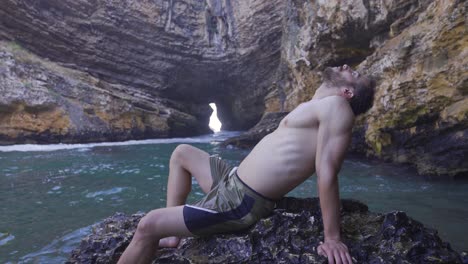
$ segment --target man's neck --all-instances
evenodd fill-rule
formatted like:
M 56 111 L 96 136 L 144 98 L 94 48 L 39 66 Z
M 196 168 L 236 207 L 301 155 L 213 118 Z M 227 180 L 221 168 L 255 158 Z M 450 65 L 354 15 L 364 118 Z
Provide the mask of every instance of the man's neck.
M 330 84 L 324 83 L 322 83 L 318 89 L 316 91 L 313 97 L 312 96 L 312 100 L 319 100 L 326 97 L 336 95 L 340 95 L 337 90 L 328 86 Z

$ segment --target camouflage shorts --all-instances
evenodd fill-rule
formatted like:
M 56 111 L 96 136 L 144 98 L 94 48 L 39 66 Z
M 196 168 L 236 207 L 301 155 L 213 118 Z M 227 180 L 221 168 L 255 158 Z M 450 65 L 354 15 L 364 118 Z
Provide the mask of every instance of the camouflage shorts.
M 248 228 L 262 218 L 270 214 L 275 206 L 275 201 L 261 195 L 244 183 L 237 174 L 237 168 L 230 165 L 217 156 L 213 155 L 210 158 L 210 165 L 213 182 L 210 192 L 203 198 L 192 205 L 185 205 L 183 209 L 183 214 L 185 223 L 190 232 L 196 236 L 205 236 L 218 233 L 234 232 Z

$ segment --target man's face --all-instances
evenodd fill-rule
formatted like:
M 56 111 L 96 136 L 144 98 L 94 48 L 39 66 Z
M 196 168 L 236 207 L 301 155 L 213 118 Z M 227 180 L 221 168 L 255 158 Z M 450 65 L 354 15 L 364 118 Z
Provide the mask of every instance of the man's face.
M 361 81 L 361 75 L 357 72 L 351 69 L 348 65 L 344 64 L 344 65 L 336 67 L 327 67 L 324 72 L 323 77 L 324 77 L 324 81 L 329 83 L 338 88 L 342 87 L 343 86 L 349 86 L 360 81 Z

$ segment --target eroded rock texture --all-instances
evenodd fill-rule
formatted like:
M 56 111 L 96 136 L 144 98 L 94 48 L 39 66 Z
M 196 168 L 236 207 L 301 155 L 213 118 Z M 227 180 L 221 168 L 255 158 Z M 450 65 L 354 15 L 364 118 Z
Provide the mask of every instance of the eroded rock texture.
M 247 231 L 235 234 L 216 235 L 208 238 L 185 238 L 177 249 L 161 249 L 153 263 L 329 263 L 326 259 L 316 253 L 316 248 L 323 239 L 323 226 L 318 198 L 300 199 L 284 197 L 270 216 L 261 220 Z M 437 231 L 425 228 L 422 224 L 408 217 L 404 212 L 398 211 L 382 214 L 369 213 L 367 206 L 355 200 L 342 200 L 341 205 L 342 224 L 344 239 L 354 260 L 359 263 L 465 263 L 461 255 L 451 249 L 450 244 L 442 241 L 437 235 Z M 128 216 L 119 213 L 94 226 L 92 234 L 82 240 L 81 244 L 72 254 L 68 263 L 115 263 L 130 242 L 139 220 L 144 214 Z
M 414 164 L 421 174 L 434 175 L 467 176 L 468 172 L 468 75 L 468 26 L 466 1 L 385 1 L 381 0 L 369 1 L 356 0 L 350 1 L 295 1 L 288 1 L 283 29 L 281 62 L 277 72 L 280 77 L 272 86 L 265 100 L 266 112 L 290 111 L 301 102 L 309 100 L 321 82 L 320 72 L 326 67 L 346 63 L 357 68 L 361 72 L 372 75 L 378 79 L 377 91 L 373 109 L 359 119 L 353 133 L 352 151 L 391 161 Z M 261 134 L 260 130 L 254 129 L 248 133 L 249 138 L 254 138 L 255 131 Z M 239 142 L 233 145 L 248 145 L 244 144 Z
M 131 138 L 193 135 L 208 132 L 208 119 L 211 112 L 208 103 L 217 102 L 224 129 L 245 129 L 254 126 L 264 111 L 263 98 L 279 61 L 283 1 L 240 1 L 220 0 L 194 1 L 188 0 L 130 1 L 83 0 L 77 1 L 36 1 L 6 0 L 0 6 L 0 34 L 2 55 L 0 62 L 0 81 L 3 94 L 0 98 L 0 117 L 3 121 L 0 133 L 2 143 L 112 140 Z M 29 56 L 35 57 L 35 62 L 22 59 Z M 40 99 L 30 100 L 40 93 Z M 21 50 L 21 55 L 11 49 Z M 38 59 L 28 51 L 38 54 Z
M 155 97 L 142 90 L 125 85 L 107 82 L 73 69 L 63 67 L 40 58 L 11 43 L 0 42 L 0 130 L 0 143 L 17 142 L 37 142 L 41 143 L 56 142 L 83 142 L 109 140 L 123 140 L 131 138 L 164 137 L 181 134 L 185 131 L 194 130 L 200 133 L 207 131 L 199 122 L 210 117 L 200 110 L 207 112 L 207 108 L 195 108 L 188 114 L 186 113 L 189 106 L 165 99 Z
M 457 0 L 438 1 L 434 0 L 352 0 L 348 1 L 264 0 L 233 1 L 229 0 L 159 0 L 151 1 L 65 0 L 61 1 L 3 0 L 0 9 L 0 36 L 1 41 L 0 80 L 2 93 L 0 97 L 1 143 L 112 140 L 133 138 L 193 135 L 208 132 L 209 102 L 216 102 L 224 130 L 252 128 L 266 113 L 289 112 L 299 103 L 309 100 L 321 82 L 320 72 L 326 67 L 346 63 L 379 79 L 374 107 L 360 119 L 354 131 L 353 151 L 391 161 L 414 164 L 421 174 L 460 176 L 468 175 L 468 110 L 467 1 Z M 18 50 L 25 54 L 32 52 L 38 56 L 34 63 L 23 59 Z M 37 75 L 48 76 L 46 81 Z

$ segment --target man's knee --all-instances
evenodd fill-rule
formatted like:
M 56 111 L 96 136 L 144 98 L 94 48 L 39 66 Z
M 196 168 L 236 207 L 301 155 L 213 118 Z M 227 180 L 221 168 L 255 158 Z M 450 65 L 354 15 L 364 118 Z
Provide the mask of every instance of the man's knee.
M 162 216 L 160 210 L 156 209 L 149 212 L 140 220 L 137 226 L 136 232 L 135 235 L 136 236 L 141 239 L 158 239 L 159 237 L 158 229 L 160 229 Z
M 187 144 L 179 144 L 174 150 L 171 156 L 171 158 L 170 162 L 174 163 L 174 162 L 179 164 L 182 165 L 184 164 L 184 160 L 185 161 L 187 156 L 194 147 L 191 146 Z

